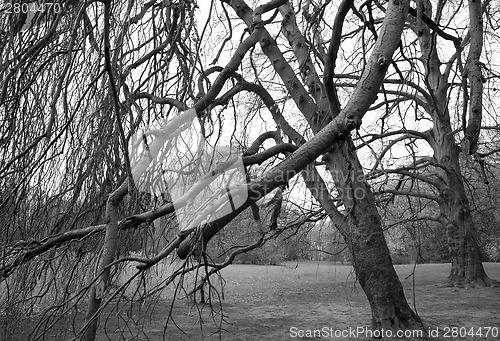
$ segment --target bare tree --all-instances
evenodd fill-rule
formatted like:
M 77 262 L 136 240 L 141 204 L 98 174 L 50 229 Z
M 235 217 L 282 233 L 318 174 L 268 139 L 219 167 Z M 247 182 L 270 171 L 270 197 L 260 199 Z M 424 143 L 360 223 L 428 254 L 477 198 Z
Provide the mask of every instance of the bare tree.
M 337 144 L 330 145 L 330 150 L 323 159 L 334 180 L 347 213 L 343 215 L 338 211 L 319 174 L 313 167 L 307 167 L 302 175 L 309 189 L 344 236 L 352 252 L 357 276 L 372 306 L 373 317 L 372 322 L 374 328 L 397 328 L 401 325 L 412 326 L 420 320 L 407 305 L 400 283 L 392 266 L 388 249 L 383 236 L 381 224 L 375 205 L 374 199 L 364 177 L 363 171 L 355 154 L 352 142 L 348 136 L 342 136 L 347 141 Z M 268 6 L 263 5 L 253 11 L 242 1 L 230 1 L 230 5 L 250 30 L 255 29 L 256 22 L 264 12 L 279 6 L 279 11 L 283 17 L 282 30 L 300 66 L 300 74 L 305 87 L 296 79 L 296 75 L 278 47 L 275 39 L 265 30 L 261 37 L 260 45 L 264 53 L 272 63 L 274 69 L 318 139 L 321 135 L 322 129 L 329 126 L 331 119 L 338 118 L 341 113 L 340 103 L 333 83 L 334 67 L 339 45 L 332 43 L 327 54 L 322 56 L 325 63 L 324 84 L 320 79 L 310 55 L 310 49 L 320 50 L 323 46 L 315 46 L 306 41 L 305 35 L 299 30 L 294 11 L 290 5 L 279 1 Z M 361 112 L 365 111 L 376 98 L 376 92 L 370 93 L 355 91 L 342 112 L 348 112 L 347 129 L 353 129 L 361 125 L 350 106 L 362 106 Z M 296 132 L 277 110 L 269 96 L 261 96 L 271 111 L 276 122 L 290 139 L 303 148 L 307 146 L 302 135 Z M 341 6 L 332 31 L 332 42 L 337 42 L 341 37 L 344 18 L 353 3 L 346 1 Z M 391 58 L 387 56 L 374 54 L 371 60 L 379 70 L 383 70 L 389 66 Z M 224 224 L 204 228 L 203 239 L 207 243 Z M 365 76 L 371 71 L 369 62 L 359 84 L 371 84 L 372 80 Z M 186 240 L 179 249 L 180 257 L 185 256 L 190 242 Z M 382 29 L 381 35 L 396 29 L 392 27 Z M 374 268 L 381 276 L 370 276 Z M 258 93 L 263 93 L 264 89 L 258 89 Z M 380 47 L 375 45 L 375 51 Z
M 344 23 L 357 20 L 358 16 L 372 15 L 371 5 L 357 9 L 352 1 L 343 1 L 337 9 L 328 2 L 317 6 L 310 2 L 294 4 L 284 0 L 274 0 L 252 9 L 242 0 L 210 5 L 210 14 L 222 13 L 221 24 L 229 26 L 229 35 L 214 58 L 217 65 L 226 44 L 235 44 L 222 66 L 209 67 L 201 52 L 211 17 L 200 30 L 195 19 L 196 3 L 183 0 L 176 2 L 78 3 L 68 2 L 38 14 L 30 22 L 13 12 L 7 24 L 22 27 L 2 36 L 2 88 L 0 100 L 6 118 L 1 124 L 3 152 L 0 170 L 3 197 L 0 208 L 9 228 L 2 242 L 5 259 L 0 269 L 2 285 L 20 288 L 16 296 L 7 297 L 7 307 L 20 310 L 39 298 L 42 314 L 30 337 L 40 338 L 63 319 L 68 311 L 78 315 L 82 300 L 87 299 L 85 319 L 75 327 L 74 338 L 95 340 L 99 320 L 111 302 L 175 249 L 181 258 L 194 254 L 200 261 L 206 254 L 203 247 L 236 216 L 251 206 L 256 220 L 260 219 L 254 204 L 275 189 L 285 190 L 287 183 L 299 173 L 311 193 L 346 240 L 353 257 L 357 277 L 372 307 L 372 328 L 396 328 L 420 326 L 420 319 L 409 306 L 391 260 L 373 195 L 366 180 L 349 133 L 360 127 L 362 118 L 376 100 L 407 20 L 409 1 L 392 1 L 378 11 L 385 19 L 362 21 L 363 29 L 348 33 Z M 242 110 L 238 96 L 244 91 L 263 105 L 278 127 L 277 133 L 270 132 L 252 145 L 250 136 L 243 136 L 245 153 L 238 159 L 245 168 L 262 166 L 256 178 L 227 189 L 227 194 L 216 197 L 162 247 L 145 256 L 130 255 L 132 241 L 139 236 L 144 240 L 154 221 L 178 211 L 218 175 L 232 167 L 232 159 L 200 170 L 200 179 L 181 197 L 153 207 L 145 207 L 144 194 L 138 190 L 138 181 L 153 163 L 151 155 L 161 155 L 171 141 L 177 141 L 193 119 L 200 123 L 205 137 L 220 135 L 224 115 Z M 370 42 L 354 90 L 348 97 L 339 94 L 341 87 L 333 81 L 341 44 L 354 34 Z M 137 163 L 129 157 L 133 137 L 142 134 L 142 152 Z M 175 279 L 200 266 L 178 268 L 162 285 L 171 285 Z M 330 190 L 318 167 L 326 167 L 337 191 Z M 49 279 L 40 285 L 26 276 L 34 270 Z M 131 262 L 141 263 L 121 283 L 120 275 Z M 240 41 L 234 42 L 235 23 L 245 23 Z M 213 208 L 228 209 L 228 213 L 217 217 Z M 283 109 L 292 111 L 299 119 L 294 123 Z M 270 135 L 277 145 L 262 148 Z M 202 263 L 215 269 L 222 267 L 205 259 Z M 325 10 L 336 14 L 334 22 L 328 21 Z M 47 295 L 64 287 L 62 297 Z M 265 238 L 265 233 L 250 247 L 258 247 Z M 294 6 L 303 12 L 300 19 Z M 155 129 L 146 126 L 161 122 Z M 161 285 L 155 284 L 147 296 Z M 244 117 L 236 115 L 235 124 Z M 237 208 L 233 201 L 242 199 Z M 139 249 L 146 245 L 141 239 Z
M 385 176 L 398 173 L 399 178 L 388 185 L 395 185 L 394 189 L 383 189 L 383 193 L 393 195 L 407 195 L 433 201 L 438 206 L 439 213 L 431 218 L 440 222 L 446 229 L 452 265 L 449 281 L 450 285 L 469 285 L 488 286 L 498 283 L 486 275 L 482 264 L 477 232 L 473 219 L 462 170 L 464 162 L 475 163 L 484 168 L 484 158 L 497 151 L 488 147 L 487 134 L 482 134 L 487 139 L 480 144 L 481 123 L 496 124 L 495 104 L 493 100 L 484 110 L 483 98 L 491 99 L 484 90 L 484 83 L 491 82 L 488 88 L 493 89 L 497 76 L 482 60 L 490 61 L 493 48 L 489 45 L 485 47 L 486 55 L 482 57 L 483 47 L 486 31 L 483 26 L 483 17 L 490 18 L 487 22 L 491 25 L 490 4 L 475 1 L 457 6 L 439 1 L 434 9 L 429 1 L 417 2 L 417 8 L 410 11 L 411 17 L 409 21 L 411 30 L 406 39 L 418 41 L 419 49 L 403 45 L 398 62 L 399 68 L 392 78 L 387 81 L 384 93 L 386 110 L 380 133 L 367 136 L 367 143 L 400 135 L 384 145 L 370 176 Z M 384 158 L 404 143 L 410 155 L 405 164 L 392 168 L 383 168 Z M 457 27 L 454 20 L 463 9 L 468 10 L 468 26 L 464 28 Z M 431 148 L 431 156 L 415 157 L 415 150 L 425 148 L 425 144 Z M 431 127 L 425 130 L 413 128 L 423 120 L 428 121 Z M 448 46 L 450 53 L 444 53 L 440 48 L 440 44 Z M 398 129 L 392 129 L 390 120 L 396 120 Z M 401 105 L 406 101 L 412 101 L 408 107 Z M 489 115 L 482 117 L 485 110 Z M 491 76 L 487 80 L 488 69 Z M 396 89 L 393 84 L 401 84 Z

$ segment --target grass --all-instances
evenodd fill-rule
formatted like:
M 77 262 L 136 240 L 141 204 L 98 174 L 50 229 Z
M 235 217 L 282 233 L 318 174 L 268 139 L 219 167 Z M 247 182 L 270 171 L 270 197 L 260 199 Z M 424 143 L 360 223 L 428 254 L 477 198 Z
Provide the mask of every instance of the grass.
M 289 262 L 278 266 L 234 265 L 222 270 L 223 280 L 212 279 L 218 289 L 220 301 L 215 299 L 211 308 L 208 304 L 195 304 L 184 295 L 192 286 L 192 281 L 185 281 L 185 289 L 174 299 L 174 288 L 169 287 L 158 292 L 157 296 L 141 304 L 123 299 L 134 291 L 133 287 L 119 300 L 115 300 L 101 319 L 97 341 L 137 340 L 226 340 L 230 341 L 275 340 L 350 340 L 367 339 L 362 337 L 298 337 L 299 331 L 316 330 L 331 332 L 355 330 L 359 328 L 369 327 L 371 314 L 368 302 L 355 277 L 352 266 L 313 261 L 307 262 Z M 407 338 L 407 340 L 500 340 L 500 335 L 493 337 L 492 331 L 500 331 L 500 288 L 450 288 L 443 286 L 450 270 L 450 264 L 426 264 L 417 266 L 413 277 L 413 265 L 395 265 L 396 270 L 403 285 L 408 302 L 424 320 L 426 330 L 439 331 L 439 337 L 429 338 Z M 61 319 L 56 327 L 50 330 L 45 336 L 45 340 L 65 340 L 81 327 L 84 310 Z M 21 318 L 0 331 L 0 341 L 24 341 L 36 320 Z M 156 283 L 167 276 L 174 267 L 164 264 L 149 273 L 149 283 Z M 463 337 L 443 337 L 447 327 L 461 331 L 474 331 L 476 335 Z M 500 279 L 500 263 L 484 263 L 486 271 L 492 278 Z M 495 327 L 487 336 L 485 327 Z M 171 311 L 174 320 L 168 318 Z M 222 281 L 225 290 L 220 290 Z M 483 335 L 478 335 L 481 326 Z
M 132 340 L 268 340 L 319 339 L 312 337 L 291 337 L 299 334 L 292 331 L 318 330 L 324 327 L 336 330 L 345 330 L 369 326 L 371 314 L 367 300 L 355 279 L 351 266 L 322 262 L 300 262 L 296 263 L 286 263 L 280 266 L 235 265 L 221 271 L 225 282 L 223 305 L 214 304 L 211 310 L 208 305 L 196 305 L 184 298 L 179 298 L 172 304 L 168 293 L 161 299 L 156 301 L 155 311 L 146 313 L 138 310 L 133 318 L 137 321 L 136 326 L 129 324 L 131 331 L 126 330 L 110 318 L 108 322 L 108 335 L 100 335 L 99 340 L 129 340 L 135 328 L 144 331 Z M 500 340 L 500 335 L 496 338 L 491 335 L 485 337 L 485 327 L 496 327 L 500 332 L 500 288 L 481 288 L 477 289 L 449 288 L 443 286 L 450 269 L 450 264 L 428 264 L 417 266 L 414 279 L 412 275 L 413 265 L 395 265 L 396 269 L 403 284 L 408 301 L 418 312 L 425 322 L 425 328 L 439 329 L 439 337 L 425 338 L 435 340 Z M 444 332 L 451 327 L 465 327 L 468 332 L 472 329 L 478 334 L 479 327 L 483 327 L 483 336 L 444 338 Z M 500 279 L 500 263 L 485 263 L 485 269 L 492 278 Z M 165 324 L 171 305 L 175 323 L 170 320 L 166 329 Z M 330 340 L 353 340 L 361 338 L 325 337 Z M 409 340 L 423 340 L 424 338 L 409 338 Z M 221 310 L 225 320 L 221 322 Z

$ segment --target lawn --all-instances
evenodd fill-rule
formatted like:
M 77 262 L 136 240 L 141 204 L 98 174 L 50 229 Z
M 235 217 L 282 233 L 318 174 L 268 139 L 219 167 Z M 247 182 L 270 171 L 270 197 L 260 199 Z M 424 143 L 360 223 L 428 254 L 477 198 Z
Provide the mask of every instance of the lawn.
M 357 337 L 335 337 L 335 332 L 370 326 L 370 309 L 364 294 L 355 280 L 351 266 L 322 262 L 300 262 L 296 263 L 285 263 L 279 266 L 235 265 L 221 271 L 225 282 L 222 304 L 223 321 L 221 323 L 221 306 L 214 303 L 211 310 L 208 305 L 196 304 L 181 295 L 172 303 L 171 292 L 165 291 L 161 300 L 155 300 L 155 311 L 137 310 L 131 313 L 124 309 L 107 321 L 107 335 L 101 334 L 98 340 L 232 340 L 277 340 L 322 339 L 312 337 L 298 337 L 308 330 L 323 330 L 323 339 L 334 340 L 361 339 Z M 477 289 L 449 288 L 443 286 L 450 269 L 450 264 L 417 265 L 413 279 L 413 265 L 399 265 L 395 266 L 404 287 L 407 299 L 424 320 L 425 328 L 435 331 L 439 328 L 439 337 L 425 339 L 438 340 L 500 340 L 500 334 L 495 338 L 496 331 L 500 332 L 500 288 L 481 288 Z M 485 269 L 492 278 L 500 279 L 500 263 L 485 263 Z M 460 332 L 474 332 L 476 336 L 452 337 L 452 330 Z M 170 320 L 166 329 L 165 322 L 172 306 L 174 321 Z M 128 331 L 119 321 L 129 318 Z M 138 329 L 145 331 L 133 338 Z M 494 327 L 486 337 L 487 327 Z M 425 340 L 422 338 L 411 338 L 408 340 Z M 135 325 L 130 323 L 130 319 L 136 321 Z

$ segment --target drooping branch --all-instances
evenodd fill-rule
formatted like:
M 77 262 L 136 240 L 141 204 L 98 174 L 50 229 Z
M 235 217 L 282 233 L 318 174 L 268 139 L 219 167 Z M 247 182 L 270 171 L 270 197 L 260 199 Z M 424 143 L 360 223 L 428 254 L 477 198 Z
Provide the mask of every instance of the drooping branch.
M 57 112 L 56 105 L 58 101 L 62 91 L 64 82 L 65 82 L 68 71 L 73 61 L 73 57 L 76 39 L 77 38 L 78 30 L 82 16 L 85 11 L 85 6 L 82 4 L 78 10 L 78 12 L 74 20 L 74 24 L 72 28 L 72 33 L 70 42 L 68 46 L 68 50 L 64 67 L 59 77 L 59 81 L 54 92 L 52 100 L 50 104 L 50 117 L 46 127 L 45 136 L 50 139 L 52 132 L 53 126 L 56 120 Z
M 15 245 L 11 245 L 8 253 L 3 254 L 5 261 L 0 268 L 0 281 L 10 276 L 15 269 L 36 257 L 50 250 L 61 246 L 71 241 L 77 240 L 81 240 L 95 234 L 104 232 L 107 229 L 105 224 L 91 226 L 83 229 L 73 230 L 49 237 L 40 241 L 17 241 Z M 176 203 L 169 203 L 149 211 L 127 217 L 122 220 L 117 222 L 118 230 L 123 231 L 134 228 L 136 228 L 142 224 L 153 221 L 158 218 L 175 212 L 175 207 L 182 207 L 187 198 L 194 195 L 208 184 L 207 180 L 214 180 L 214 175 L 222 173 L 234 164 L 234 160 L 229 160 L 218 164 L 203 177 L 182 197 L 177 200 Z M 242 162 L 245 167 L 262 163 L 281 153 L 293 153 L 298 147 L 288 143 L 282 143 L 265 150 L 259 153 L 255 153 L 242 157 Z M 126 186 L 125 181 L 122 185 L 122 192 Z M 186 232 L 182 232 L 181 237 L 186 235 Z M 214 224 L 220 224 L 216 220 Z M 151 149 L 156 147 L 152 144 Z
M 414 94 L 406 91 L 398 90 L 385 89 L 385 93 L 393 94 L 399 96 L 403 96 L 408 99 L 416 101 L 421 107 L 427 108 L 430 102 L 432 104 L 432 96 L 423 88 L 414 82 L 407 80 L 395 79 L 389 78 L 384 81 L 384 84 L 398 84 L 407 86 L 415 90 L 417 92 Z M 335 74 L 333 78 L 346 79 L 350 79 L 358 81 L 360 77 L 356 75 L 346 74 Z M 349 83 L 342 83 L 338 86 L 347 86 L 352 87 L 356 85 Z M 382 90 L 379 91 L 382 92 Z
M 58 13 L 56 17 L 52 22 L 50 27 L 44 36 L 31 46 L 22 56 L 17 64 L 18 65 L 12 65 L 9 72 L 2 81 L 1 85 L 2 89 L 0 93 L 0 104 L 4 104 L 6 100 L 7 92 L 12 78 L 22 66 L 28 63 L 30 58 L 32 59 L 36 58 L 39 53 L 47 46 L 55 34 L 57 30 L 57 28 L 65 14 L 66 14 L 64 10 Z
M 418 221 L 432 221 L 444 224 L 444 220 L 442 216 L 433 216 L 423 215 L 419 215 L 414 217 L 405 219 L 399 220 L 395 222 L 384 226 L 384 230 L 388 230 L 395 226 L 406 223 L 410 223 Z
M 262 17 L 263 14 L 279 7 L 287 3 L 289 1 L 287 0 L 272 0 L 268 2 L 257 7 L 253 12 L 253 22 L 255 26 L 257 25 L 261 25 L 263 24 Z
M 156 47 L 143 56 L 138 60 L 133 63 L 127 68 L 126 73 L 128 73 L 135 69 L 144 63 L 150 60 L 152 57 L 161 52 L 168 46 L 174 44 L 172 43 L 176 40 L 176 36 L 179 35 L 177 28 L 179 17 L 179 12 L 180 10 L 177 5 L 173 4 L 173 13 L 169 30 L 168 34 L 164 41 Z M 146 4 L 144 8 L 148 8 L 148 4 Z

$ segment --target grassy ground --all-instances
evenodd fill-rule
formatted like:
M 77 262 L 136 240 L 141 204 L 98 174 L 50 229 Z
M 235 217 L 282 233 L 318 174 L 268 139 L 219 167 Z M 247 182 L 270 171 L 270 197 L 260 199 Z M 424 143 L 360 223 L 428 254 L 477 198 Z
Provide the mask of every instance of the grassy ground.
M 222 305 L 216 299 L 211 307 L 207 304 L 195 304 L 181 292 L 174 301 L 174 289 L 170 287 L 158 291 L 158 296 L 140 304 L 125 300 L 135 289 L 131 287 L 127 294 L 107 308 L 100 322 L 98 340 L 153 340 L 226 340 L 231 341 L 319 339 L 328 340 L 352 340 L 365 339 L 361 333 L 355 337 L 336 337 L 335 333 L 355 331 L 359 328 L 369 327 L 371 315 L 367 299 L 355 280 L 351 266 L 320 262 L 284 263 L 278 266 L 234 265 L 222 271 L 224 290 L 220 290 L 221 284 L 217 284 Z M 418 266 L 413 277 L 413 265 L 395 265 L 409 303 L 424 320 L 426 330 L 439 331 L 438 338 L 407 338 L 407 340 L 500 340 L 500 292 L 500 288 L 448 288 L 443 286 L 450 269 L 450 264 L 427 264 Z M 81 327 L 84 311 L 80 311 L 78 317 L 70 312 L 46 334 L 44 340 L 65 340 Z M 31 319 L 21 319 L 5 325 L 6 317 L 2 317 L 2 327 L 0 331 L 0 341 L 25 341 L 35 321 Z M 168 276 L 173 268 L 167 264 L 150 273 L 150 280 L 155 283 Z M 500 263 L 485 263 L 485 268 L 490 277 L 500 280 Z M 474 331 L 475 336 L 454 336 L 453 330 L 460 332 Z M 312 334 L 316 329 L 318 337 L 298 337 L 309 330 Z M 192 282 L 188 278 L 185 282 L 186 292 Z M 486 337 L 487 327 L 494 327 Z M 174 319 L 168 319 L 170 311 Z
M 221 323 L 221 306 L 215 303 L 211 310 L 208 305 L 196 305 L 184 298 L 177 299 L 173 305 L 174 322 L 170 321 L 165 330 L 165 324 L 171 306 L 171 298 L 166 295 L 164 299 L 157 300 L 155 310 L 145 319 L 145 311 L 136 311 L 132 317 L 137 325 L 128 324 L 132 331 L 140 328 L 145 332 L 133 340 L 279 340 L 314 339 L 337 340 L 355 340 L 363 337 L 335 337 L 335 330 L 347 330 L 370 326 L 370 309 L 364 294 L 355 280 L 351 266 L 312 262 L 298 262 L 275 266 L 235 265 L 223 270 L 222 274 L 225 280 L 224 299 L 222 303 L 223 319 Z M 436 340 L 500 340 L 500 335 L 494 337 L 495 330 L 500 333 L 500 288 L 481 288 L 477 289 L 447 288 L 442 286 L 449 272 L 450 264 L 429 264 L 417 266 L 414 279 L 412 275 L 413 265 L 397 265 L 396 269 L 404 286 L 407 299 L 424 320 L 426 328 L 430 328 L 435 332 L 439 328 L 439 336 L 431 339 Z M 120 327 L 118 320 L 109 319 L 107 335 L 101 334 L 99 340 L 132 340 L 130 332 Z M 486 263 L 484 268 L 492 278 L 500 279 L 500 264 Z M 473 330 L 476 335 L 467 337 L 453 336 L 451 329 L 445 338 L 446 329 L 455 327 L 460 332 Z M 299 337 L 299 331 L 316 330 L 328 331 L 321 337 Z M 495 327 L 487 337 L 485 327 Z M 411 338 L 408 340 L 422 340 L 425 338 Z M 483 327 L 481 337 L 479 327 Z

